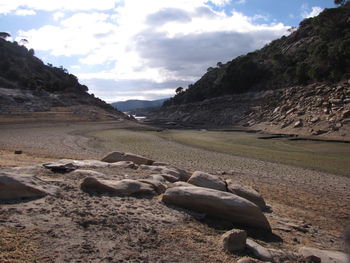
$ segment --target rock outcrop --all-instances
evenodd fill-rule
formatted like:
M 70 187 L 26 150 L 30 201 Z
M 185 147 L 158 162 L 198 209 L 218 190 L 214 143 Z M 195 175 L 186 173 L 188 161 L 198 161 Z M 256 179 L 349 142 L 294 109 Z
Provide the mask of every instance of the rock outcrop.
M 136 164 L 141 165 L 152 165 L 154 161 L 148 158 L 138 155 L 130 153 L 127 153 L 115 151 L 115 152 L 110 153 L 101 160 L 101 161 L 111 163 L 113 163 L 121 161 L 130 161 Z
M 126 179 L 118 181 L 110 180 L 103 180 L 92 177 L 86 177 L 82 182 L 80 188 L 85 192 L 92 194 L 103 194 L 123 196 L 136 195 L 155 195 L 156 191 L 152 185 L 148 183 L 137 181 L 139 180 Z
M 208 215 L 224 219 L 237 224 L 255 228 L 259 228 L 267 231 L 271 231 L 271 228 L 266 218 L 261 211 L 256 205 L 249 201 L 231 193 L 205 188 L 193 186 L 195 187 L 176 187 L 168 189 L 163 195 L 162 200 L 164 203 L 173 205 L 199 212 L 205 213 Z
M 258 192 L 251 187 L 232 180 L 226 180 L 227 187 L 228 191 L 252 202 L 257 205 L 260 209 L 264 210 L 266 208 L 266 204 L 264 200 Z
M 189 177 L 188 183 L 201 187 L 213 189 L 221 191 L 227 191 L 226 185 L 224 181 L 217 176 L 213 175 L 203 172 L 199 171 L 195 171 L 190 178 Z
M 0 173 L 0 200 L 6 201 L 10 200 L 23 199 L 32 199 L 41 198 L 47 195 L 56 193 L 57 189 L 51 186 L 49 186 L 43 181 L 30 175 L 21 175 L 4 173 Z

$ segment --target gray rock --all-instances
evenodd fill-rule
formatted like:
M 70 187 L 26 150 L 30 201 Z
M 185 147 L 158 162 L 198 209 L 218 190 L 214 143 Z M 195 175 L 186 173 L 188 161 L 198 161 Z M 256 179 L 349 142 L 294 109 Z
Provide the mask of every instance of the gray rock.
M 190 178 L 189 177 L 188 183 L 201 187 L 213 189 L 221 191 L 227 191 L 226 185 L 224 181 L 217 176 L 206 173 L 199 171 L 195 171 Z
M 153 180 L 158 181 L 164 184 L 168 183 L 168 181 L 160 174 L 153 174 L 149 176 L 148 177 L 148 178 Z
M 227 187 L 228 191 L 252 202 L 255 204 L 262 210 L 266 209 L 266 204 L 264 200 L 258 192 L 251 187 L 229 179 L 230 180 L 226 180 Z
M 246 231 L 242 230 L 234 229 L 223 234 L 221 240 L 225 252 L 231 253 L 237 251 L 245 249 L 246 245 L 247 234 Z
M 128 169 L 126 168 L 133 169 L 137 169 L 138 167 L 134 162 L 130 161 L 118 161 L 120 162 L 111 163 L 110 162 L 109 167 L 114 168 L 119 168 Z
M 178 182 L 173 183 L 173 186 L 176 187 L 181 187 L 179 186 L 188 187 L 193 187 L 193 185 L 189 183 L 180 181 Z
M 157 193 L 157 194 L 161 194 L 165 192 L 167 188 L 167 186 L 159 181 L 150 179 L 141 179 L 137 181 L 144 183 L 149 184 L 150 184 Z
M 61 159 L 60 161 L 43 164 L 44 167 L 53 171 L 54 172 L 67 173 L 79 168 L 103 168 L 108 167 L 111 165 L 109 163 L 96 160 L 77 160 L 65 159 Z
M 23 175 L 4 173 L 0 173 L 0 200 L 4 200 L 4 201 L 20 199 L 29 198 L 40 198 L 50 194 L 54 194 L 57 192 L 57 188 L 49 185 L 44 181 L 37 178 L 31 175 Z
M 263 229 L 268 231 L 272 231 L 270 225 L 266 218 L 262 213 L 259 207 L 249 201 L 231 193 L 205 188 L 193 186 L 194 187 L 176 187 L 167 189 L 162 198 L 164 203 L 173 205 L 192 210 L 198 212 L 205 213 L 209 215 L 228 220 L 233 223 L 251 227 Z
M 156 193 L 153 186 L 151 184 L 145 183 L 135 180 L 130 179 L 126 179 L 118 181 L 110 180 L 102 180 L 92 177 L 85 178 L 81 184 L 81 189 L 85 192 L 92 194 L 98 194 L 119 195 L 123 196 L 138 195 L 155 195 Z
M 274 261 L 272 256 L 268 249 L 262 246 L 256 242 L 250 239 L 247 239 L 246 243 L 248 250 L 249 250 L 258 258 L 264 261 L 268 261 L 272 262 Z
M 320 258 L 322 263 L 347 263 L 349 258 L 348 257 L 346 253 L 338 251 L 324 250 L 308 247 L 300 247 L 298 251 L 301 255 L 305 257 L 314 256 Z
M 90 170 L 80 169 L 78 169 L 76 170 L 72 172 L 71 171 L 71 175 L 73 175 L 79 178 L 94 177 L 99 177 L 103 178 L 105 175 L 99 172 L 94 171 Z
M 189 175 L 186 171 L 180 169 L 172 166 L 166 167 L 168 166 L 156 166 L 144 165 L 140 165 L 138 169 L 141 170 L 147 170 L 159 173 L 160 174 L 167 180 L 169 180 L 167 178 L 163 176 L 165 174 L 173 176 L 170 178 L 175 179 L 176 177 L 176 181 L 186 181 L 188 180 L 190 176 Z
M 115 152 L 109 153 L 108 155 L 104 157 L 101 161 L 111 163 L 122 161 L 131 161 L 136 164 L 140 165 L 142 164 L 149 165 L 153 164 L 154 161 L 148 158 L 138 155 L 130 153 L 118 152 L 117 151 Z

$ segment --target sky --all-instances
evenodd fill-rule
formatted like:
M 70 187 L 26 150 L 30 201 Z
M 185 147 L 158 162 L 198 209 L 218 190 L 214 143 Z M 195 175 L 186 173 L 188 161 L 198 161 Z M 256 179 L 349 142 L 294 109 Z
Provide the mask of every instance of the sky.
M 89 92 L 108 102 L 121 101 L 131 99 L 143 99 L 150 100 L 175 96 L 175 89 L 180 86 L 185 88 L 200 78 L 209 67 L 215 67 L 218 61 L 225 63 L 236 57 L 263 47 L 271 41 L 289 33 L 288 29 L 298 26 L 303 19 L 317 15 L 325 8 L 334 8 L 333 0 L 149 0 L 0 0 L 0 31 L 10 33 L 12 41 L 28 40 L 27 47 L 35 49 L 35 54 L 45 63 L 50 63 L 57 67 L 62 66 L 79 78 L 79 83 L 89 86 Z

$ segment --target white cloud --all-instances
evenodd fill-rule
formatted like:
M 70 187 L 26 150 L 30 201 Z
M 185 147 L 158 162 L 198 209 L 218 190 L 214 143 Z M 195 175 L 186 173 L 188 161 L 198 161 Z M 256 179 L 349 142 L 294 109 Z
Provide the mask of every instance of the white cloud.
M 307 5 L 303 5 L 302 8 L 302 10 L 301 17 L 305 19 L 305 18 L 309 18 L 314 17 L 320 14 L 323 10 L 321 7 L 317 6 L 312 7 L 311 10 L 309 9 Z
M 65 13 L 60 11 L 56 12 L 52 15 L 52 16 L 55 21 L 57 21 L 64 17 L 65 17 Z
M 52 18 L 59 23 L 52 25 L 44 25 L 39 28 L 18 32 L 19 37 L 28 39 L 31 47 L 39 51 L 49 52 L 53 56 L 72 56 L 76 58 L 73 66 L 65 65 L 72 70 L 76 70 L 83 82 L 89 85 L 91 91 L 104 99 L 110 100 L 119 96 L 128 96 L 119 92 L 133 89 L 134 85 L 143 86 L 142 96 L 145 97 L 169 94 L 171 90 L 178 86 L 186 86 L 200 77 L 208 67 L 213 66 L 219 61 L 225 62 L 239 55 L 259 48 L 275 38 L 287 33 L 288 27 L 280 23 L 272 24 L 267 24 L 268 17 L 257 15 L 252 18 L 235 11 L 230 14 L 216 11 L 207 4 L 208 0 L 150 0 L 146 1 L 132 0 L 127 0 L 123 2 L 116 0 L 85 1 L 79 0 L 72 1 L 22 0 L 10 0 L 18 4 L 7 8 L 13 10 L 23 6 L 37 10 L 53 10 Z M 216 5 L 226 5 L 228 0 L 211 0 Z M 156 88 L 163 90 L 159 95 L 155 94 Z M 0 12 L 5 8 L 0 5 Z M 91 69 L 84 73 L 84 68 Z M 77 68 L 78 61 L 81 67 Z M 103 88 L 105 84 L 109 89 Z M 259 23 L 262 19 L 264 24 Z M 133 96 L 129 91 L 128 95 Z
M 17 9 L 15 13 L 16 15 L 21 16 L 34 15 L 37 13 L 33 10 L 27 9 Z

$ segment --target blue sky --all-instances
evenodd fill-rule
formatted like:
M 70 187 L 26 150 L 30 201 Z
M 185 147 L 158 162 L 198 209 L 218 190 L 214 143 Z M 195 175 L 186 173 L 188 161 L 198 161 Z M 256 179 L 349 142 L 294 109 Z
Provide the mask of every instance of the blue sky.
M 227 62 L 235 57 L 260 48 L 274 39 L 286 34 L 291 26 L 297 26 L 304 18 L 315 16 L 325 8 L 334 8 L 333 0 L 295 0 L 291 1 L 271 0 L 137 0 L 14 0 L 0 0 L 0 31 L 10 32 L 13 40 L 28 39 L 27 47 L 34 49 L 37 56 L 47 63 L 67 68 L 69 72 L 78 76 L 80 82 L 88 86 L 90 92 L 109 102 L 130 99 L 156 99 L 173 96 L 175 89 L 179 86 L 185 87 L 194 82 L 211 66 L 215 66 L 218 61 Z

